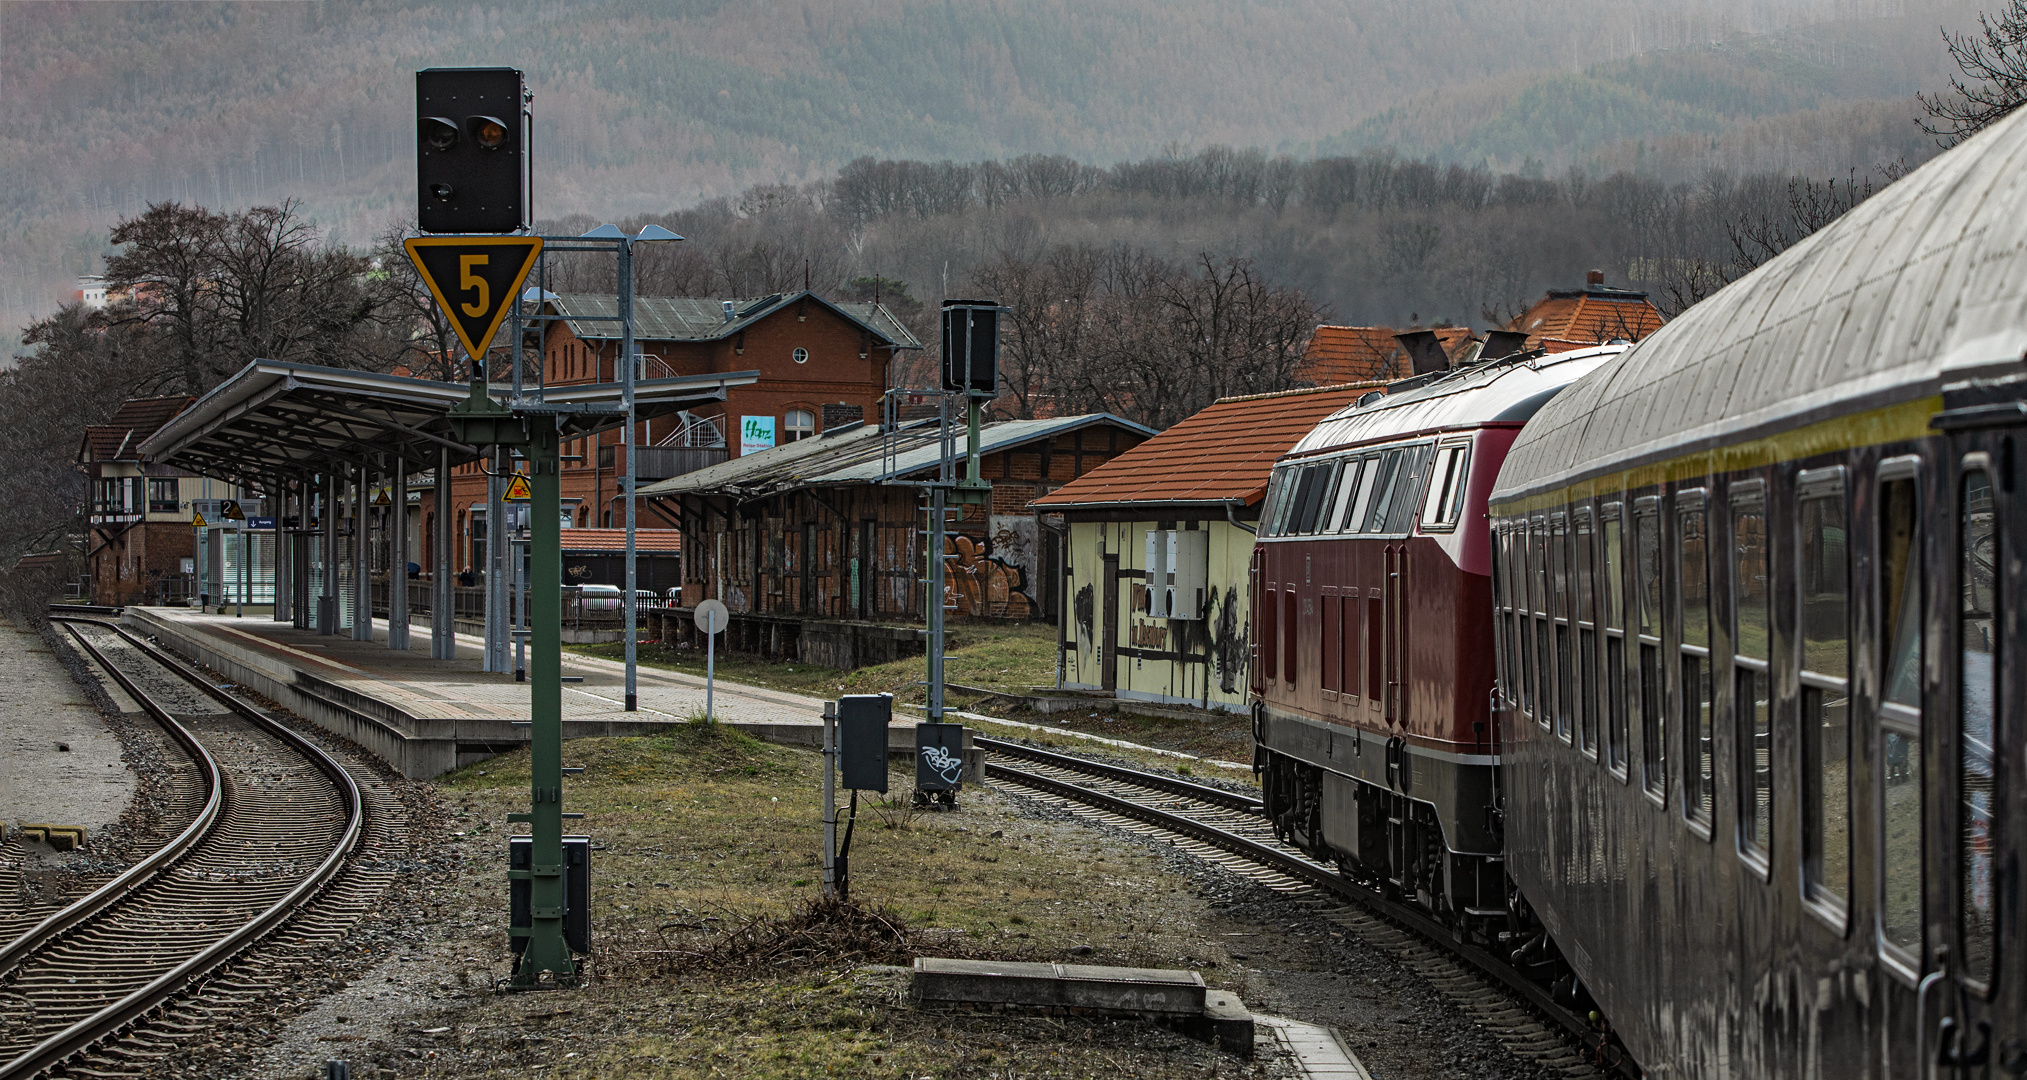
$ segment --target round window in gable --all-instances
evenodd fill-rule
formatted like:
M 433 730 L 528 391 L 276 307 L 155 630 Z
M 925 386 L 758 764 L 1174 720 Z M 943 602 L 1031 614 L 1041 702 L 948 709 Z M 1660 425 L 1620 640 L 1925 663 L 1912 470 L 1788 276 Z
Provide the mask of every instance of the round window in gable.
M 809 358 L 809 353 L 807 349 L 802 347 L 796 347 L 792 353 L 792 357 L 795 363 L 800 364 L 806 363 Z

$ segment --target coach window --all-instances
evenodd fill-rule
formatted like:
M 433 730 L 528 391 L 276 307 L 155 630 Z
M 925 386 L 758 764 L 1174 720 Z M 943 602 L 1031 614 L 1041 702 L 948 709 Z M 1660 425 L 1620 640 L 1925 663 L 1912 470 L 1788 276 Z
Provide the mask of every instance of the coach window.
M 1684 741 L 1684 811 L 1692 822 L 1708 830 L 1714 811 L 1714 777 L 1710 643 L 1710 606 L 1707 520 L 1703 489 L 1687 489 L 1675 493 L 1676 614 L 1679 620 L 1678 657 L 1680 671 L 1682 734 Z
M 1283 510 L 1288 501 L 1290 467 L 1284 466 L 1275 469 L 1271 476 L 1268 495 L 1262 513 L 1259 535 L 1264 536 L 1279 535 Z
M 1880 861 L 1880 933 L 1890 955 L 1911 972 L 1920 970 L 1923 933 L 1922 785 L 1921 575 L 1916 458 L 1899 458 L 1881 462 L 1877 552 L 1881 693 L 1880 711 L 1879 806 L 1882 849 Z
M 1728 571 L 1733 619 L 1732 704 L 1734 735 L 1737 751 L 1739 841 L 1748 860 L 1764 876 L 1768 871 L 1767 854 L 1771 849 L 1772 802 L 1770 640 L 1770 592 L 1766 497 L 1763 481 L 1749 480 L 1729 486 L 1731 543 Z
M 1396 471 L 1383 528 L 1387 533 L 1406 534 L 1413 528 L 1423 489 L 1422 484 L 1427 477 L 1433 446 L 1425 443 L 1403 448 L 1401 462 Z
M 1522 519 L 1509 528 L 1514 616 L 1513 620 L 1515 676 L 1522 714 L 1531 719 L 1536 715 L 1533 676 L 1533 643 L 1531 625 L 1529 534 L 1526 519 Z
M 1509 616 L 1508 576 L 1504 562 L 1507 542 L 1505 529 L 1495 524 L 1490 530 L 1491 552 L 1491 581 L 1494 606 L 1494 655 L 1496 691 L 1495 706 L 1511 703 L 1510 666 L 1506 628 Z
M 1545 521 L 1537 519 L 1530 529 L 1531 599 L 1534 618 L 1534 659 L 1537 665 L 1532 677 L 1538 693 L 1535 720 L 1545 728 L 1551 724 L 1551 713 L 1554 708 L 1552 625 L 1549 614 L 1551 599 L 1549 579 L 1548 528 Z
M 1387 517 L 1387 506 L 1390 501 L 1402 456 L 1401 449 L 1391 449 L 1379 455 L 1372 465 L 1373 475 L 1367 491 L 1361 492 L 1357 516 L 1360 532 L 1377 532 L 1383 530 Z
M 1667 735 L 1660 632 L 1662 592 L 1658 497 L 1647 497 L 1636 500 L 1634 521 L 1637 618 L 1639 645 L 1639 694 L 1642 727 L 1643 787 L 1657 801 L 1666 797 Z
M 1553 629 L 1555 652 L 1555 683 L 1556 687 L 1555 728 L 1557 736 L 1568 743 L 1572 736 L 1574 699 L 1571 592 L 1569 580 L 1569 537 L 1566 515 L 1558 513 L 1552 516 L 1549 553 L 1553 591 Z
M 1374 491 L 1381 479 L 1382 465 L 1385 455 L 1368 455 L 1362 459 L 1357 490 L 1342 526 L 1343 531 L 1355 533 L 1365 531 L 1365 522 Z
M 1575 511 L 1574 562 L 1577 637 L 1576 660 L 1576 725 L 1580 750 L 1594 759 L 1597 755 L 1597 588 L 1592 513 L 1589 507 L 1580 507 Z
M 1837 914 L 1839 928 L 1848 897 L 1850 817 L 1849 768 L 1849 622 L 1850 602 L 1847 509 L 1843 467 L 1804 471 L 1798 479 L 1800 542 L 1798 579 L 1800 623 L 1800 720 L 1803 792 L 1802 853 L 1805 896 Z
M 1599 597 L 1602 603 L 1605 650 L 1605 671 L 1603 679 L 1605 723 L 1604 755 L 1607 766 L 1623 780 L 1627 776 L 1628 704 L 1626 696 L 1625 609 L 1625 560 L 1623 548 L 1623 508 L 1621 503 L 1608 503 L 1601 508 L 1602 571 L 1603 575 Z
M 2001 746 L 1997 641 L 1999 622 L 1998 526 L 1990 477 L 1982 453 L 1966 464 L 1960 487 L 1958 644 L 1960 689 L 1958 697 L 1959 797 L 1957 836 L 1963 972 L 1966 981 L 1981 991 L 1991 986 L 1997 952 L 1994 901 L 1995 880 L 1993 854 L 1997 847 L 1995 804 L 1996 746 Z

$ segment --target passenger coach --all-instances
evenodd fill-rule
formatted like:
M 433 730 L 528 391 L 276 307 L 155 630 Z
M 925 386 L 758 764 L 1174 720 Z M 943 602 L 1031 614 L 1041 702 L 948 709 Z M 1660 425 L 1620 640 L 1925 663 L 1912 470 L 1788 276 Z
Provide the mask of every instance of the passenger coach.
M 1697 307 L 1546 405 L 1515 441 L 1492 498 L 1507 871 L 1632 1055 L 1651 1075 L 1695 1077 L 1983 1077 L 2027 1074 L 2027 954 L 2021 936 L 2023 649 L 2020 620 L 2027 514 L 2019 454 L 2027 436 L 2027 116 L 2027 112 L 1933 161 Z

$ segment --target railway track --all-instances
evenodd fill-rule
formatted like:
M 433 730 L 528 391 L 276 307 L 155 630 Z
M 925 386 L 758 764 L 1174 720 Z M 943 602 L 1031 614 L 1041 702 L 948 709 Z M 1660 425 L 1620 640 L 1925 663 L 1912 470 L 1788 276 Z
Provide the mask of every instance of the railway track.
M 1426 915 L 1342 876 L 1337 870 L 1277 841 L 1256 797 L 987 737 L 974 740 L 988 751 L 987 781 L 1094 821 L 1174 843 L 1179 848 L 1283 894 L 1408 965 L 1452 1004 L 1486 1028 L 1510 1051 L 1556 1075 L 1597 1078 L 1600 1036 L 1585 1020 L 1559 1005 L 1547 989 L 1525 979 L 1490 952 L 1455 940 L 1450 930 Z
M 137 1073 L 174 1051 L 178 1025 L 171 1015 L 201 986 L 232 991 L 224 970 L 302 914 L 341 873 L 366 830 L 366 806 L 360 785 L 343 764 L 306 739 L 214 687 L 198 672 L 115 626 L 60 613 L 56 617 L 86 653 L 180 744 L 192 763 L 194 808 L 184 828 L 145 860 L 0 944 L 0 1080 L 30 1077 L 68 1068 L 92 1076 Z

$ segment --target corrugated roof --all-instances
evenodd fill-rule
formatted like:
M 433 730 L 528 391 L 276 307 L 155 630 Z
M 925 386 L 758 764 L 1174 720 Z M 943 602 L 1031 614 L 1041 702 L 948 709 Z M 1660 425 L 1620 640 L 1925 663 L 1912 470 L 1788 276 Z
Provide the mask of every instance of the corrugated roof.
M 1384 384 L 1377 382 L 1362 382 L 1275 394 L 1222 399 L 1145 442 L 1036 501 L 1034 505 L 1051 509 L 1136 503 L 1192 503 L 1238 501 L 1250 506 L 1264 495 L 1273 463 L 1321 420 Z
M 884 482 L 909 477 L 932 470 L 940 461 L 940 446 L 935 421 L 921 421 L 901 429 L 891 459 L 877 424 L 846 428 L 749 454 L 639 489 L 640 495 L 723 494 L 747 498 L 800 487 Z M 1109 425 L 1144 435 L 1154 436 L 1153 430 L 1106 412 L 1066 417 L 991 422 L 981 428 L 981 453 L 988 454 L 1095 425 Z M 959 434 L 959 454 L 964 450 L 964 435 Z
M 2027 291 L 2027 218 L 2027 111 L 2017 111 L 1878 192 L 1826 226 L 1684 312 L 1627 352 L 1621 361 L 1592 373 L 1542 409 L 1522 432 L 1503 466 L 1494 500 L 1558 491 L 1567 485 L 1812 424 L 1826 426 L 1851 414 L 1906 404 L 1905 422 L 1925 431 L 1929 399 L 1956 381 L 2018 373 L 2027 341 L 2021 298 Z M 1898 429 L 1884 421 L 1869 434 L 1840 431 L 1834 438 L 1893 440 Z
M 187 394 L 126 400 L 105 424 L 88 426 L 85 430 L 84 447 L 95 461 L 137 460 L 139 444 L 186 408 L 195 399 Z
M 884 342 L 906 349 L 920 349 L 923 345 L 884 305 L 856 302 L 834 302 L 808 291 L 757 298 L 637 297 L 633 300 L 636 341 L 708 341 L 728 337 L 752 326 L 757 321 L 799 303 L 820 304 L 861 326 Z M 549 304 L 577 337 L 584 339 L 610 339 L 619 337 L 617 297 L 611 294 L 554 294 Z M 734 305 L 735 318 L 726 320 L 722 306 L 729 301 Z
M 561 531 L 562 542 L 561 549 L 565 552 L 624 553 L 626 532 L 621 528 L 568 528 Z M 636 528 L 636 552 L 648 554 L 672 553 L 681 551 L 680 531 L 673 529 L 646 529 Z

